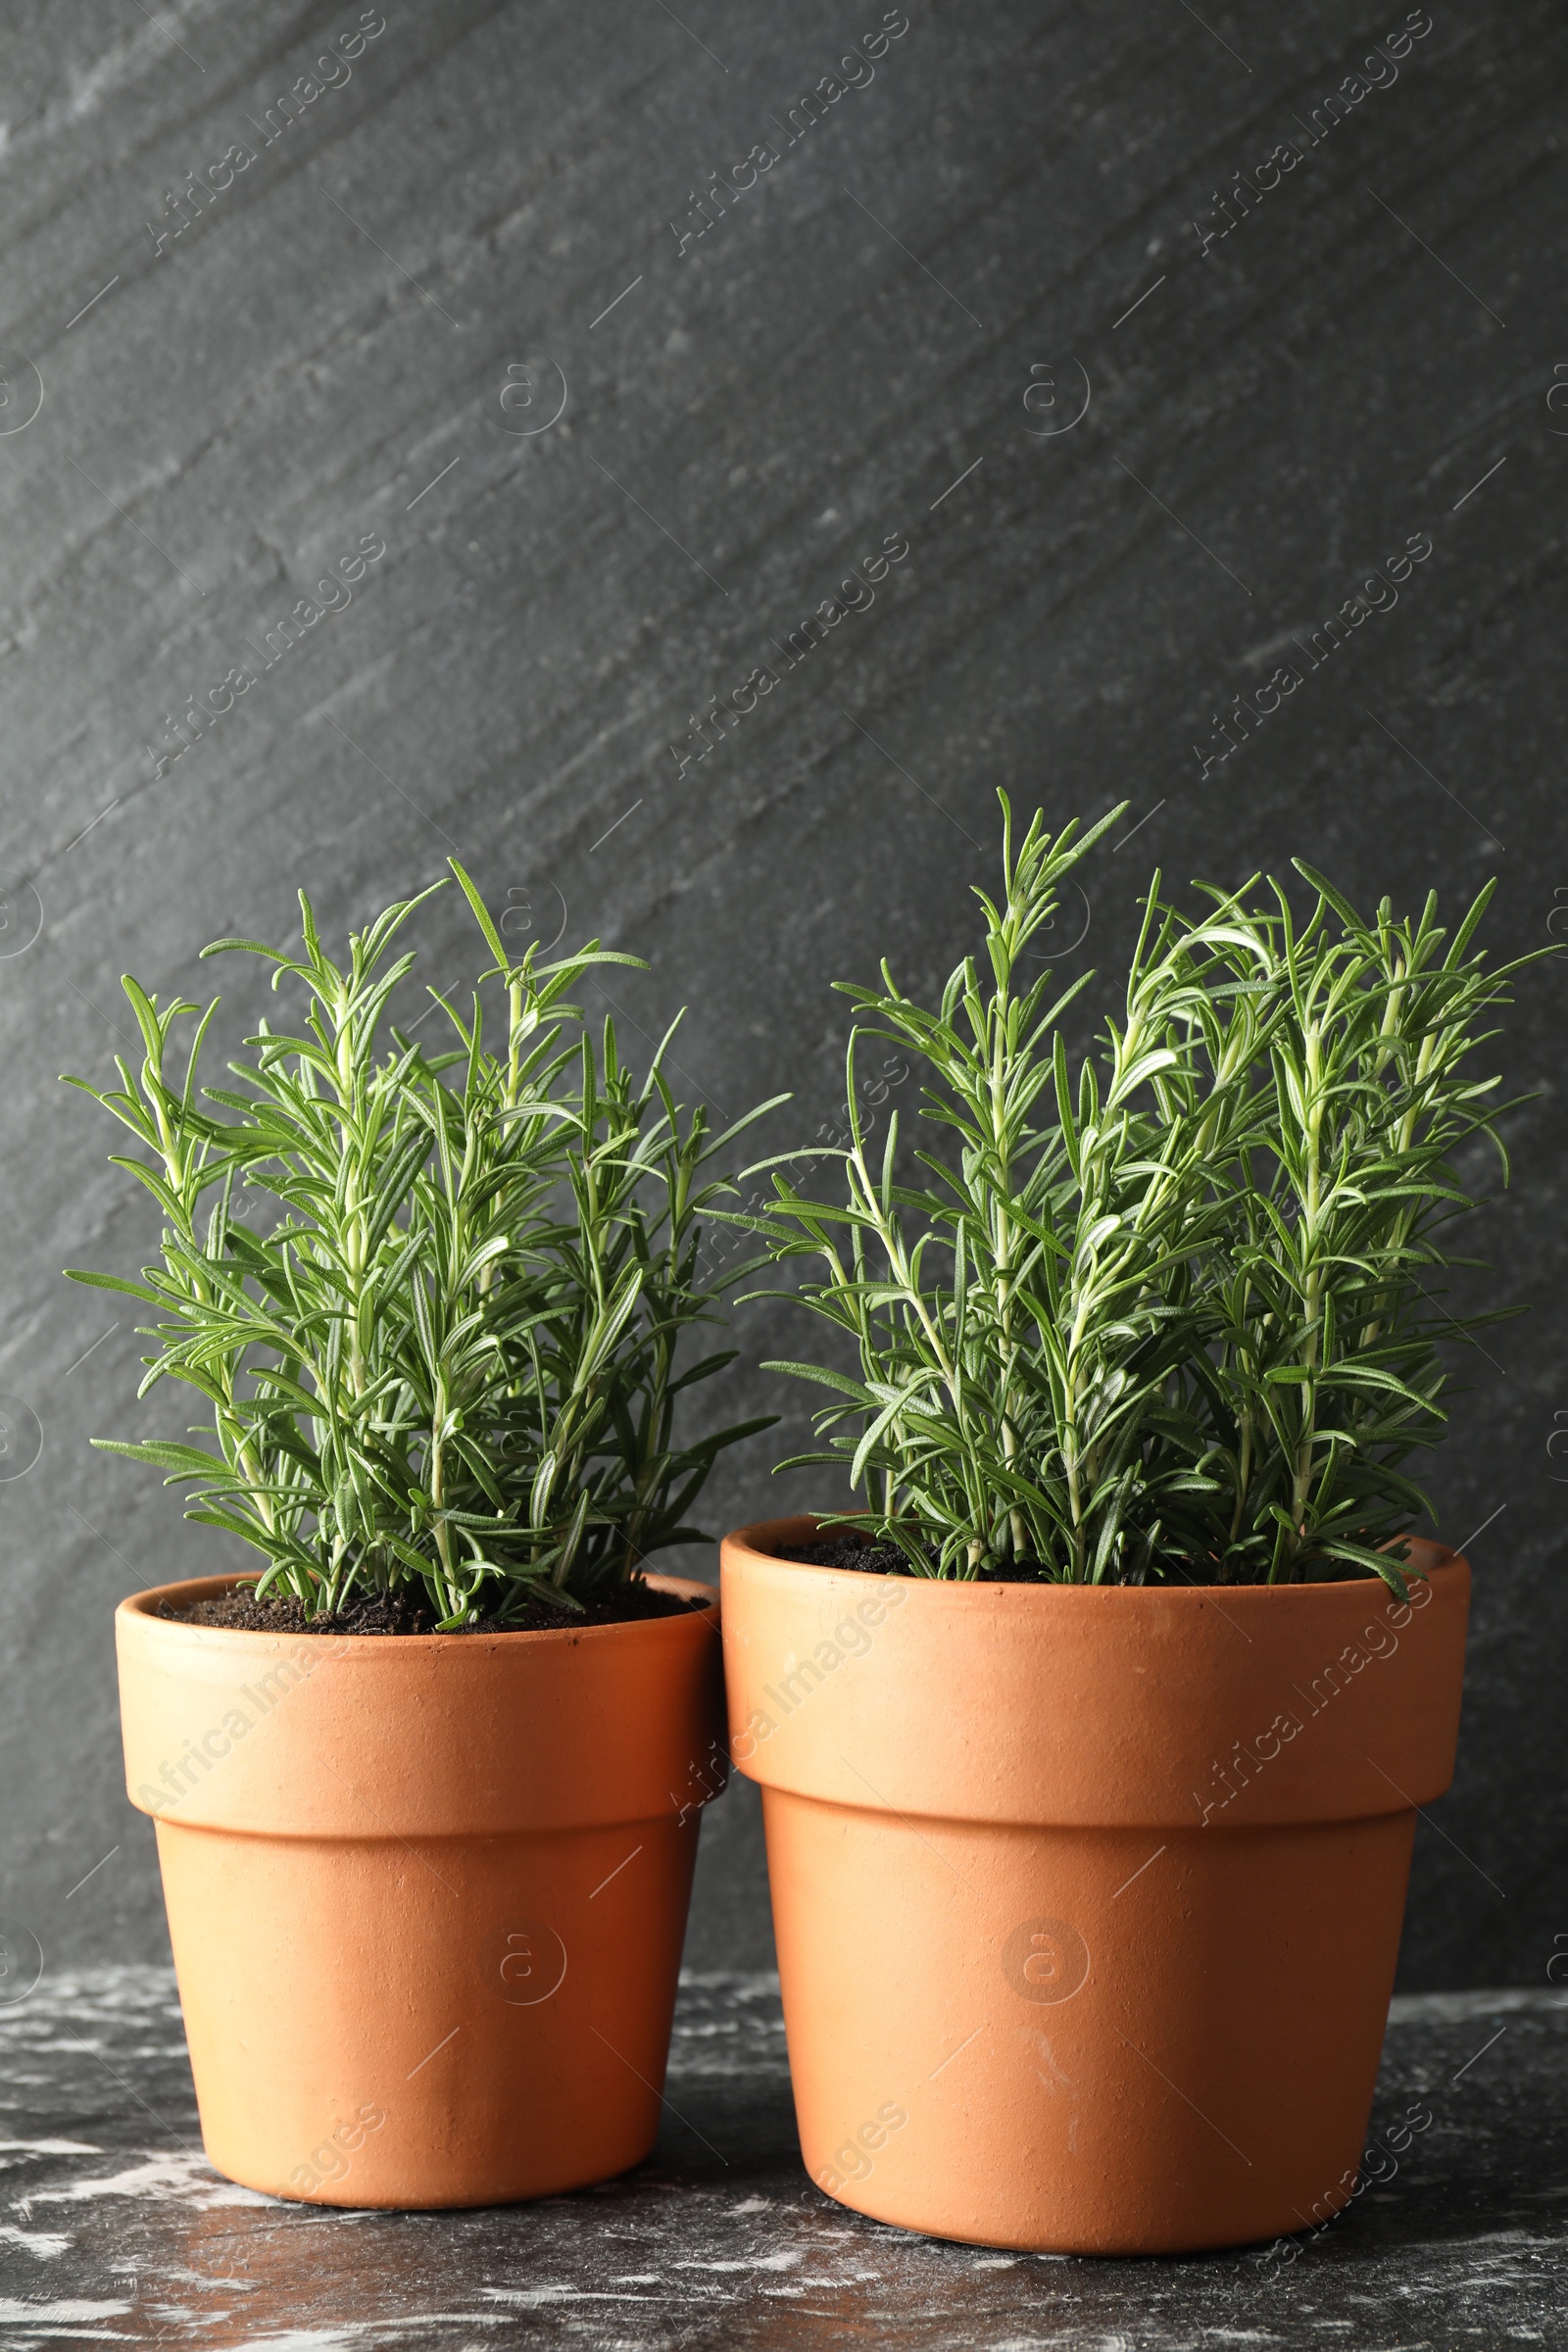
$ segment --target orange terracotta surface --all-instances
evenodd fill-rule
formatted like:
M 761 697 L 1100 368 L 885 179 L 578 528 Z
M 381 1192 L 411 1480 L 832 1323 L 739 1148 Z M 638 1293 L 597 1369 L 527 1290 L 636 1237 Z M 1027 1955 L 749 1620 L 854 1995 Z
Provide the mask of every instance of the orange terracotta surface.
M 276 2195 L 344 2206 L 429 2207 L 515 2201 L 589 2183 L 637 2164 L 654 2144 L 702 1808 L 724 1783 L 717 1610 L 564 1632 L 416 1637 L 283 1637 L 170 1623 L 156 1614 L 231 1589 L 231 1576 L 160 1588 L 122 1602 L 116 1617 L 127 1790 L 155 1818 L 170 1928 L 207 2152 L 230 2179 Z M 712 1588 L 657 1576 L 650 1584 L 712 1603 Z
M 1347 2201 L 1362 2150 L 1397 1951 L 1416 1813 L 1449 1785 L 1457 1733 L 1469 1583 L 1467 1564 L 1434 1544 L 1418 1547 L 1431 1578 L 1422 1605 L 1406 1611 L 1372 1581 L 1269 1591 L 956 1585 L 813 1568 L 770 1557 L 773 1546 L 811 1540 L 809 1519 L 743 1530 L 722 1547 L 723 1628 L 733 1761 L 761 1785 L 784 2007 L 803 2155 L 818 2185 L 866 2215 L 935 2234 L 1039 2251 L 1157 2253 L 1246 2242 L 1302 2229 Z

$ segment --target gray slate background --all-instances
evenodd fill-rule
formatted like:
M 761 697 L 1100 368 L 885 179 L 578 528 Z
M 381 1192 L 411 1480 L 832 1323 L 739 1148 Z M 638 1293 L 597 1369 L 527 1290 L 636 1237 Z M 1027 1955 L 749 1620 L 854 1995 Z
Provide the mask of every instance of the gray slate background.
M 359 9 L 234 0 L 6 8 L 0 439 L 4 1284 L 0 1375 L 26 1471 L 0 1484 L 1 1909 L 60 1959 L 165 1955 L 150 1826 L 124 1805 L 116 1729 L 110 1610 L 126 1590 L 220 1563 L 150 1475 L 87 1450 L 88 1435 L 174 1427 L 182 1412 L 134 1405 L 137 1342 L 111 1302 L 60 1281 L 67 1263 L 135 1269 L 155 1245 L 155 1219 L 106 1161 L 107 1122 L 56 1073 L 108 1074 L 127 968 L 157 991 L 208 992 L 200 946 L 232 930 L 287 940 L 302 881 L 333 935 L 438 874 L 454 847 L 521 932 L 598 934 L 654 965 L 614 991 L 637 1034 L 688 1003 L 683 1083 L 726 1111 L 789 1087 L 779 1148 L 834 1114 L 845 1019 L 827 985 L 891 956 L 906 983 L 931 987 L 974 938 L 969 886 L 995 874 L 998 784 L 1057 822 L 1131 799 L 1128 832 L 1096 855 L 1061 958 L 1117 970 L 1151 868 L 1229 883 L 1304 852 L 1363 900 L 1501 885 L 1488 936 L 1500 955 L 1568 929 L 1560 754 L 1568 395 L 1563 133 L 1568 24 L 1546 4 L 1433 6 L 1431 32 L 1225 239 L 1215 193 L 1301 127 L 1404 11 L 1352 4 L 932 7 L 793 145 L 777 121 L 881 20 L 878 7 L 602 0 L 592 7 L 393 0 L 349 77 L 266 145 L 257 124 Z M 1459 1780 L 1417 1844 L 1403 1984 L 1538 1984 L 1565 1932 L 1560 1494 L 1568 1476 L 1559 1051 L 1567 973 L 1532 974 L 1506 1042 L 1517 1177 L 1477 1239 L 1531 1317 L 1493 1338 L 1434 1479 L 1443 1534 L 1473 1545 L 1478 1584 Z M 688 1959 L 702 1966 L 766 1964 L 769 1940 L 756 1803 L 744 1786 L 709 1818 Z M 1254 686 L 1413 533 L 1433 556 L 1240 752 L 1202 771 L 1216 710 Z M 890 534 L 910 548 L 875 596 L 700 761 L 691 727 Z M 365 537 L 387 548 L 353 593 L 174 763 L 166 727 Z M 814 1498 L 767 1470 L 802 1435 L 798 1419 L 728 1460 L 708 1501 L 713 1529 Z M 161 252 L 164 192 L 244 140 L 257 159 Z M 761 140 L 780 161 L 698 240 L 691 193 Z M 467 921 L 447 896 L 419 918 L 428 978 L 472 970 Z M 264 1008 L 253 972 L 220 966 L 230 1040 Z M 751 1358 L 802 1339 L 783 1308 L 750 1325 Z M 734 1382 L 734 1411 L 800 1405 L 755 1374 Z

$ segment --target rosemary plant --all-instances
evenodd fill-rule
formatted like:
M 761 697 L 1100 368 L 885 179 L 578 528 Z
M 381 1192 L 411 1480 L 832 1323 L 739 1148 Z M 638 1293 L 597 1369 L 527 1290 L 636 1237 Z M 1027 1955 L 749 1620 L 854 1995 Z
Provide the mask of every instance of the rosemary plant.
M 1418 921 L 1396 921 L 1386 902 L 1371 925 L 1304 865 L 1317 904 L 1299 924 L 1279 885 L 1263 908 L 1214 890 L 1206 913 L 1185 917 L 1151 889 L 1120 1020 L 1072 1073 L 1059 1022 L 1091 974 L 1053 997 L 1049 972 L 1020 980 L 1020 959 L 1055 910 L 1064 877 L 1123 812 L 1050 839 L 1038 813 L 1020 845 L 1004 796 L 1004 895 L 977 892 L 986 921 L 985 956 L 956 968 L 934 1012 L 900 992 L 885 962 L 880 991 L 839 983 L 856 1006 L 846 1085 L 853 1134 L 847 1149 L 772 1160 L 773 1211 L 746 1219 L 777 1261 L 808 1254 L 825 1269 L 793 1296 L 855 1342 L 859 1376 L 799 1360 L 775 1365 L 832 1392 L 816 1427 L 827 1446 L 780 1466 L 833 1465 L 866 1500 L 837 1522 L 900 1545 L 916 1574 L 1042 1573 L 1059 1581 L 1278 1581 L 1375 1572 L 1402 1592 L 1396 1540 L 1426 1501 L 1400 1465 L 1441 1430 L 1446 1369 L 1438 1345 L 1496 1316 L 1451 1317 L 1426 1287 L 1447 1264 L 1441 1229 L 1472 1202 L 1453 1173 L 1453 1153 L 1478 1135 L 1498 1146 L 1494 1081 L 1469 1074 L 1480 1022 L 1529 957 L 1490 974 L 1470 944 L 1491 892 L 1484 892 L 1449 941 L 1430 900 Z M 873 1166 L 857 1109 L 856 1057 L 865 1037 L 890 1040 L 926 1071 L 921 1116 L 947 1143 L 913 1154 L 923 1182 L 901 1172 L 896 1116 Z M 811 1199 L 786 1169 L 808 1155 L 843 1163 L 848 1199 Z
M 1215 986 L 1242 985 L 1256 1003 L 1261 1065 L 1250 1118 L 1233 1133 L 1231 1154 L 1211 1179 L 1227 1205 L 1225 1244 L 1204 1266 L 1200 1315 L 1182 1384 L 1202 1437 L 1201 1468 L 1215 1483 L 1180 1530 L 1182 1548 L 1219 1581 L 1291 1581 L 1336 1573 L 1333 1562 L 1381 1574 L 1402 1594 L 1402 1581 L 1386 1548 L 1432 1505 L 1400 1465 L 1443 1436 L 1449 1374 L 1441 1347 L 1520 1310 L 1451 1315 L 1431 1287 L 1448 1268 L 1479 1263 L 1447 1252 L 1446 1227 L 1478 1204 L 1455 1170 L 1456 1154 L 1485 1139 L 1507 1175 L 1496 1080 L 1471 1067 L 1483 1024 L 1534 955 L 1491 971 L 1471 944 L 1495 886 L 1485 886 L 1451 936 L 1438 924 L 1435 894 L 1416 917 L 1396 918 L 1386 899 L 1368 923 L 1326 878 L 1296 859 L 1317 899 L 1299 924 L 1283 888 L 1271 883 L 1272 906 L 1251 910 L 1212 891 L 1223 916 Z
M 329 960 L 303 892 L 303 954 L 291 957 L 256 941 L 221 940 L 204 954 L 242 950 L 268 957 L 306 994 L 297 1034 L 262 1026 L 228 1087 L 199 1088 L 198 1056 L 217 1004 L 160 1004 L 128 976 L 123 985 L 146 1050 L 112 1092 L 71 1078 L 128 1128 L 142 1152 L 116 1159 L 153 1194 L 165 1216 L 162 1261 L 139 1281 L 74 1269 L 73 1279 L 128 1294 L 157 1316 L 140 1395 L 172 1378 L 206 1399 L 208 1445 L 96 1440 L 193 1491 L 186 1517 L 237 1536 L 264 1555 L 257 1594 L 292 1592 L 313 1618 L 399 1591 L 426 1599 L 440 1628 L 514 1618 L 541 1591 L 566 1608 L 632 1578 L 661 1547 L 703 1537 L 685 1521 L 718 1450 L 768 1424 L 753 1420 L 684 1444 L 672 1432 L 678 1396 L 733 1359 L 731 1350 L 677 1368 L 687 1327 L 716 1320 L 719 1293 L 748 1267 L 705 1287 L 696 1277 L 704 1211 L 729 1183 L 704 1170 L 768 1104 L 713 1136 L 705 1110 L 677 1105 L 664 1076 L 667 1034 L 640 1085 L 620 1058 L 612 1020 L 596 1044 L 569 994 L 596 965 L 639 962 L 592 943 L 557 962 L 541 961 L 536 944 L 514 963 L 469 877 L 452 861 L 495 963 L 478 977 L 468 1014 L 432 989 L 455 1042 L 433 1053 L 390 1023 L 389 1001 L 416 958 L 388 954 L 421 896 L 394 906 L 350 942 L 346 968 Z M 480 988 L 499 981 L 506 1004 L 503 1052 L 486 1048 Z M 172 1070 L 178 1027 L 197 1022 L 181 1072 Z M 235 1204 L 254 1196 L 270 1208 L 253 1222 Z

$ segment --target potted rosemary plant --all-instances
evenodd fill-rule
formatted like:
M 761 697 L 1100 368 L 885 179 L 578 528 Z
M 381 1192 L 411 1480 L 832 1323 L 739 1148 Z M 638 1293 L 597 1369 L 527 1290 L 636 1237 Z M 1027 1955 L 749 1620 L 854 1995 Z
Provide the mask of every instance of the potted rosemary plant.
M 828 1393 L 812 1462 L 846 1475 L 858 1508 L 756 1526 L 726 1539 L 722 1572 L 732 1759 L 761 1786 L 792 2071 L 807 2167 L 827 2192 L 879 2219 L 956 2238 L 1044 2250 L 1156 2253 L 1288 2233 L 1347 2201 L 1359 2161 L 1395 1970 L 1416 1814 L 1452 1777 L 1470 1571 L 1449 1548 L 1410 1532 L 1426 1507 L 1407 1463 L 1442 1432 L 1447 1370 L 1439 1345 L 1475 1327 L 1438 1304 L 1451 1218 L 1472 1205 L 1458 1154 L 1497 1132 L 1496 1082 L 1476 1072 L 1476 1047 L 1520 963 L 1490 971 L 1472 944 L 1487 891 L 1453 931 L 1381 907 L 1370 921 L 1305 865 L 1308 903 L 1255 882 L 1181 913 L 1152 885 L 1120 1017 L 1074 1069 L 1060 1030 L 1070 1001 L 1028 956 L 1073 866 L 1112 822 L 1015 840 L 1006 802 L 1004 893 L 983 905 L 984 955 L 960 963 L 932 1009 L 896 986 L 851 987 L 850 1122 L 842 1194 L 770 1165 L 777 1202 L 751 1222 L 776 1258 L 817 1261 L 798 1298 L 833 1329 L 835 1359 L 783 1365 Z M 874 1158 L 858 1105 L 856 1053 L 883 1039 L 924 1071 L 924 1146 L 906 1165 L 894 1121 Z
M 455 865 L 492 958 L 466 1008 L 431 990 L 451 1042 L 435 1048 L 393 1024 L 391 999 L 415 960 L 393 945 L 420 898 L 392 906 L 331 961 L 303 894 L 303 952 L 222 941 L 274 960 L 273 985 L 304 993 L 297 1021 L 251 1038 L 227 1087 L 199 1085 L 207 1010 L 123 984 L 146 1051 L 109 1092 L 84 1086 L 135 1138 L 124 1165 L 163 1210 L 162 1259 L 136 1281 L 90 1271 L 74 1278 L 127 1294 L 149 1312 L 146 1392 L 174 1381 L 201 1398 L 200 1443 L 100 1441 L 191 1491 L 187 1516 L 252 1547 L 260 1568 L 157 1588 L 122 1602 L 117 1619 L 127 1788 L 153 1818 L 206 2148 L 220 2172 L 281 2197 L 358 2206 L 445 2206 L 522 2199 L 602 2179 L 641 2159 L 654 2140 L 702 1804 L 723 1785 L 716 1596 L 710 1586 L 645 1572 L 651 1555 L 699 1534 L 686 1519 L 716 1453 L 760 1422 L 681 1444 L 671 1426 L 678 1396 L 730 1359 L 678 1360 L 716 1299 L 696 1274 L 703 1212 L 724 1185 L 709 1165 L 733 1140 L 673 1102 L 660 1049 L 641 1083 L 621 1060 L 611 1022 L 596 1041 L 570 992 L 600 963 L 636 961 L 591 945 L 558 961 L 513 960 L 469 878 Z M 486 1045 L 483 998 L 496 983 L 505 1005 L 498 1052 Z

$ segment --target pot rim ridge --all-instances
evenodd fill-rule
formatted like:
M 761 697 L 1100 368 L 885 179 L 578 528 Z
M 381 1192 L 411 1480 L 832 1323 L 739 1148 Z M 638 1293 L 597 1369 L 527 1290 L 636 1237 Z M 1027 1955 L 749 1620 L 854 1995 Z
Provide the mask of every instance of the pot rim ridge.
M 701 1580 L 659 1574 L 646 1577 L 649 1587 L 684 1597 L 705 1594 L 704 1604 L 678 1615 L 529 1629 L 486 1629 L 419 1634 L 378 1634 L 314 1633 L 304 1628 L 268 1629 L 203 1625 L 162 1615 L 155 1604 L 183 1593 L 188 1603 L 220 1595 L 257 1579 L 247 1572 L 224 1572 L 204 1577 L 174 1580 L 130 1593 L 117 1602 L 115 1618 L 207 1643 L 216 1639 L 247 1644 L 318 1641 L 324 1644 L 353 1642 L 353 1654 L 415 1656 L 457 1644 L 466 1651 L 500 1644 L 542 1642 L 625 1635 L 690 1623 L 719 1626 L 719 1587 Z
M 895 1580 L 880 1571 L 866 1571 L 843 1565 L 787 1559 L 757 1538 L 804 1544 L 830 1514 L 803 1513 L 756 1523 L 727 1532 L 720 1546 L 724 1560 L 738 1567 L 749 1559 L 808 1576 L 862 1578 L 868 1585 L 897 1581 L 906 1592 L 931 1591 L 978 1595 L 1016 1595 L 1025 1606 L 1050 1605 L 1052 1595 L 1122 1595 L 1129 1606 L 1155 1596 L 1164 1601 L 1190 1596 L 1198 1602 L 1220 1595 L 1248 1606 L 1259 1605 L 1250 1595 L 1292 1596 L 1299 1602 L 1307 1595 L 1340 1595 L 1359 1589 L 1386 1595 L 1397 1606 L 1397 1594 L 1374 1573 L 1304 1583 L 1184 1584 L 1165 1582 L 1145 1585 L 992 1580 L 911 1576 Z M 1413 1536 L 1402 1540 L 1429 1555 L 1426 1581 L 1456 1569 L 1471 1569 L 1467 1557 L 1437 1538 Z

